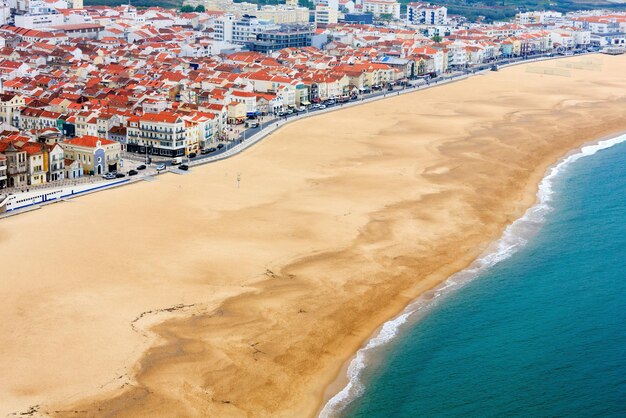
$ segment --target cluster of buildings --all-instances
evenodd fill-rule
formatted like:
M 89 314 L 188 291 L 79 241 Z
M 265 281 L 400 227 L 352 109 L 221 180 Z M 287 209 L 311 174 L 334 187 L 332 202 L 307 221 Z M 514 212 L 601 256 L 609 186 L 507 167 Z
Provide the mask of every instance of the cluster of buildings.
M 438 75 L 503 58 L 623 43 L 626 30 L 626 14 L 593 11 L 568 14 L 538 12 L 519 14 L 516 21 L 491 24 L 470 23 L 459 17 L 448 16 L 445 8 L 423 3 L 410 3 L 400 21 L 392 0 L 320 0 L 308 16 L 313 18 L 325 8 L 347 14 L 373 7 L 371 12 L 392 17 L 385 26 L 347 22 L 318 24 L 306 20 L 298 5 L 292 2 L 267 8 L 256 9 L 228 0 L 212 0 L 215 9 L 200 13 L 185 13 L 159 8 L 137 9 L 129 5 L 81 7 L 80 0 L 19 0 L 10 6 L 10 23 L 0 26 L 0 187 L 20 187 L 119 170 L 124 152 L 169 158 L 188 155 L 228 139 L 234 125 L 244 124 L 247 119 L 300 109 L 331 99 L 341 101 L 406 82 L 410 79 Z

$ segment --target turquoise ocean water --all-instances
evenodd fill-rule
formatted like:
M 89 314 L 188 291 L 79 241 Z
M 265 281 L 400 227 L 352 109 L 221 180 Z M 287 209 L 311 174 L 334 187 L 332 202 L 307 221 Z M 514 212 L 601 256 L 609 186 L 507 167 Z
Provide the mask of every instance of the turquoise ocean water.
M 506 231 L 501 241 L 469 269 L 453 277 L 437 291 L 435 302 L 417 301 L 398 317 L 384 325 L 380 332 L 356 356 L 349 368 L 350 384 L 329 402 L 320 414 L 324 417 L 626 417 L 626 147 L 626 135 L 585 148 L 553 168 L 540 186 L 539 203 Z

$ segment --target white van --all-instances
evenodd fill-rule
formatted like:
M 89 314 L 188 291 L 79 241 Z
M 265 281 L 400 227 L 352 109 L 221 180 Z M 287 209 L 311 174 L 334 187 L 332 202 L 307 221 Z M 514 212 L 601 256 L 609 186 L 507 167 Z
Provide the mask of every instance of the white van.
M 178 165 L 182 164 L 183 160 L 183 157 L 176 157 L 172 160 L 171 164 L 174 165 Z

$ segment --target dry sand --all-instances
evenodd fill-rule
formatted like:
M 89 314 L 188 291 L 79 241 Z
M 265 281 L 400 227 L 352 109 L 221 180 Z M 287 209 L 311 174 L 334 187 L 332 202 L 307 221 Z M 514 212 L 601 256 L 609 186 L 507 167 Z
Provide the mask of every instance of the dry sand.
M 469 263 L 535 200 L 536 185 L 549 165 L 584 142 L 626 129 L 626 56 L 574 57 L 562 62 L 596 61 L 597 65 L 574 65 L 567 76 L 546 75 L 542 69 L 558 67 L 554 61 L 520 66 L 433 89 L 356 107 L 291 124 L 241 156 L 192 170 L 187 176 L 172 175 L 54 205 L 0 221 L 0 416 L 31 410 L 35 415 L 131 417 L 135 416 L 302 417 L 316 414 L 327 385 L 335 379 L 343 364 L 379 325 L 400 311 L 411 300 Z

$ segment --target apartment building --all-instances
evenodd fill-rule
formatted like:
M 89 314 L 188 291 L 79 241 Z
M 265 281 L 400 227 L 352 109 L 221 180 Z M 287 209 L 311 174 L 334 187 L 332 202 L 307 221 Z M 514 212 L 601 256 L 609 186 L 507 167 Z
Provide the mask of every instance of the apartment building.
M 232 15 L 226 15 L 217 19 L 214 24 L 214 39 L 219 41 L 230 42 L 243 45 L 256 39 L 256 35 L 267 30 L 279 29 L 281 27 L 274 24 L 269 20 L 259 19 L 255 16 L 245 14 L 241 19 L 237 19 Z
M 28 176 L 27 171 L 28 169 L 27 154 L 25 150 L 19 149 L 11 142 L 0 142 L 0 151 L 5 155 L 7 162 L 6 167 L 7 179 L 6 181 L 7 187 L 20 187 L 28 185 Z
M 418 2 L 407 3 L 407 23 L 410 24 L 443 25 L 448 25 L 447 11 L 447 7 L 432 5 L 428 3 Z
M 146 114 L 139 116 L 129 118 L 127 130 L 127 151 L 136 153 L 158 155 L 172 157 L 183 156 L 187 154 L 187 140 L 185 132 L 185 122 L 179 115 L 169 112 L 163 112 L 155 114 Z
M 363 12 L 374 14 L 374 17 L 379 18 L 383 15 L 389 15 L 396 19 L 400 19 L 400 10 L 401 8 L 400 3 L 394 0 L 363 0 Z
M 59 143 L 56 143 L 51 145 L 47 145 L 47 180 L 52 181 L 63 180 L 65 177 L 65 156 L 63 148 Z
M 2 189 L 6 187 L 7 183 L 7 158 L 4 154 L 0 153 L 0 189 Z
M 270 29 L 264 30 L 256 34 L 253 40 L 246 43 L 249 50 L 268 54 L 272 52 L 291 47 L 300 48 L 310 46 L 313 34 L 313 29 L 307 25 L 284 25 L 277 29 Z
M 325 25 L 330 24 L 336 24 L 338 21 L 338 11 L 332 7 L 321 3 L 316 6 L 315 13 L 315 23 Z
M 6 123 L 15 127 L 19 127 L 19 112 L 25 105 L 25 101 L 24 97 L 18 94 L 8 93 L 0 94 L 0 122 Z

